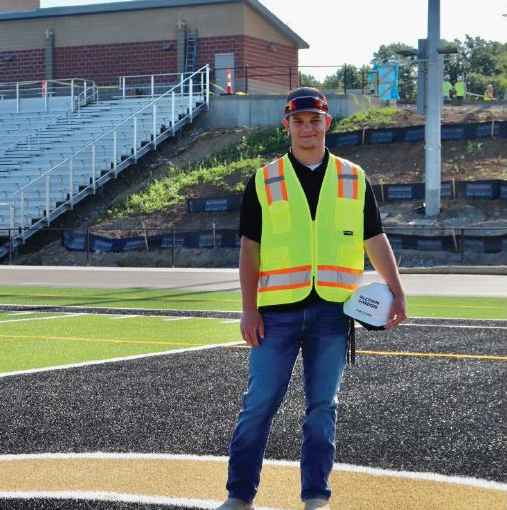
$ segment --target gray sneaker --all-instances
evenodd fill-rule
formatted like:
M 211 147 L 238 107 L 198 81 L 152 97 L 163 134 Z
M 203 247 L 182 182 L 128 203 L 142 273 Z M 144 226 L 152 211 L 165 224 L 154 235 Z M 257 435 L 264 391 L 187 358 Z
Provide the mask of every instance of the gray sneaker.
M 254 510 L 254 506 L 253 503 L 247 503 L 239 499 L 235 498 L 228 498 L 223 504 L 219 506 L 216 510 Z
M 304 501 L 305 507 L 304 505 L 304 510 L 330 510 L 329 501 L 325 499 L 313 498 L 312 499 L 308 499 Z

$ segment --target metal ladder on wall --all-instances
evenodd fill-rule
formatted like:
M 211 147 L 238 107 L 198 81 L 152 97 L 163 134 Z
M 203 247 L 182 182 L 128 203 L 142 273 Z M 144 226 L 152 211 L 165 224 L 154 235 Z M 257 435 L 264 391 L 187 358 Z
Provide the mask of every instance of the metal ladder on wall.
M 195 72 L 196 63 L 197 59 L 198 43 L 198 32 L 196 28 L 192 39 L 191 35 L 191 31 L 187 30 L 186 34 L 185 55 L 185 60 L 184 73 L 191 73 Z

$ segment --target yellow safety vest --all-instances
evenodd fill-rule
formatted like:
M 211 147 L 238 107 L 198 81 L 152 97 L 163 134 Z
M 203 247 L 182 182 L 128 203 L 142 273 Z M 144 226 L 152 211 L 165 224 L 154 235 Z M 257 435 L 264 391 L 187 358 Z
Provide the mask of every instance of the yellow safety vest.
M 260 251 L 260 267 L 257 300 L 258 306 L 285 304 L 301 301 L 310 294 L 313 283 L 319 296 L 328 301 L 344 302 L 357 287 L 364 271 L 364 251 L 363 244 L 365 181 L 364 171 L 358 166 L 330 154 L 319 197 L 315 220 L 313 221 L 304 191 L 287 155 L 270 163 L 257 171 L 255 181 L 257 194 L 262 208 L 262 231 Z
M 456 84 L 454 86 L 456 92 L 456 96 L 459 97 L 464 97 L 465 95 L 465 86 L 464 82 L 460 81 L 462 82 L 456 82 Z
M 443 95 L 444 97 L 448 97 L 450 96 L 450 92 L 452 88 L 452 84 L 448 81 L 444 81 L 443 84 Z

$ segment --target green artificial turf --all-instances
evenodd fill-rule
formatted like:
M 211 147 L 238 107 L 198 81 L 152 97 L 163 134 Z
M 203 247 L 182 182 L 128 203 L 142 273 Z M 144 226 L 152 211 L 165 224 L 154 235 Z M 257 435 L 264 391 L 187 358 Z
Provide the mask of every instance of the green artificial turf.
M 168 290 L 132 289 L 63 288 L 28 287 L 0 287 L 0 303 L 5 304 L 76 306 L 157 309 L 219 310 L 236 311 L 241 309 L 241 299 L 239 291 L 217 292 Z
M 241 340 L 237 322 L 224 319 L 177 318 L 136 316 L 128 318 L 115 315 L 86 314 L 73 316 L 59 313 L 27 313 L 22 314 L 0 312 L 0 373 L 21 370 L 53 366 L 215 344 Z M 0 303 L 33 305 L 37 304 L 98 307 L 183 309 L 192 310 L 241 310 L 240 292 L 235 291 L 225 292 L 171 291 L 162 290 L 45 288 L 25 287 L 0 287 Z M 507 319 L 507 298 L 434 297 L 410 296 L 408 300 L 408 317 L 431 317 L 485 319 Z
M 507 319 L 507 298 L 460 297 L 448 297 L 436 296 L 432 297 L 422 296 L 408 296 L 408 312 L 410 317 L 433 317 L 452 318 L 475 319 Z
M 71 315 L 51 313 L 43 314 L 38 313 L 22 315 L 0 313 L 0 372 L 6 372 L 90 361 L 177 349 L 181 349 L 241 340 L 238 323 L 220 319 L 179 318 L 175 320 L 169 317 L 141 317 L 119 318 L 113 315 Z
M 169 290 L 129 289 L 58 288 L 27 287 L 0 287 L 0 303 L 7 304 L 76 306 L 157 309 L 204 310 L 241 311 L 241 299 L 239 291 L 217 292 Z M 411 317 L 435 317 L 493 319 L 507 319 L 507 298 L 449 297 L 408 296 L 408 312 Z

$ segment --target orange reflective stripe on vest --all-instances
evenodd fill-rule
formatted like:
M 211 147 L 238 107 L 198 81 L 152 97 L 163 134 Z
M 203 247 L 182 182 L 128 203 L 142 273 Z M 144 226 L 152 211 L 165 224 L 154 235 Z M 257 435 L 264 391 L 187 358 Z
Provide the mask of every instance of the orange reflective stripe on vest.
M 343 198 L 358 199 L 358 173 L 356 168 L 350 162 L 337 158 L 335 159 L 338 179 L 338 198 Z
M 351 290 L 355 290 L 360 283 L 363 271 L 358 269 L 353 269 L 344 267 L 327 265 L 319 265 L 317 268 L 317 285 L 328 287 L 337 287 Z
M 283 200 L 288 201 L 287 192 L 283 168 L 283 160 L 279 159 L 267 164 L 263 169 L 265 187 L 268 205 L 271 205 L 273 201 Z
M 259 272 L 259 285 L 258 292 L 294 289 L 312 285 L 311 284 L 311 265 L 304 266 L 301 266 L 283 269 L 264 271 Z

